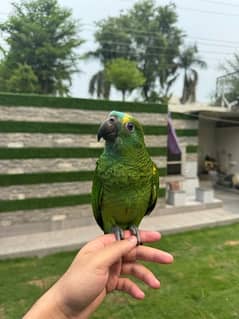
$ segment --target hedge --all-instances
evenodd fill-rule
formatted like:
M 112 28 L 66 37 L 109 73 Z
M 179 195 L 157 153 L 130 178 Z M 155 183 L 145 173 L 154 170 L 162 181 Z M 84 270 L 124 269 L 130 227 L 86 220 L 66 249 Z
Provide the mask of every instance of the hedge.
M 60 108 L 78 109 L 85 110 L 101 110 L 110 111 L 114 110 L 132 112 L 162 113 L 168 113 L 168 108 L 166 104 L 147 103 L 133 102 L 112 101 L 106 100 L 101 100 L 87 99 L 64 97 L 60 97 L 37 95 L 15 94 L 4 93 L 0 93 L 0 105 L 9 106 L 20 106 Z
M 36 133 L 49 134 L 53 133 L 70 134 L 94 134 L 96 135 L 99 128 L 99 124 L 92 124 L 70 123 L 43 122 L 12 121 L 0 121 L 0 133 Z M 167 135 L 167 126 L 162 126 L 146 125 L 143 127 L 145 135 Z
M 72 172 L 49 172 L 37 173 L 15 174 L 0 174 L 0 186 L 4 187 L 5 186 L 22 185 L 41 184 L 60 183 L 71 182 L 90 181 L 93 179 L 94 171 L 74 171 Z M 165 177 L 167 174 L 167 168 L 159 168 L 159 173 L 161 177 Z
M 23 210 L 44 209 L 59 207 L 72 206 L 74 206 L 82 204 L 86 204 L 90 203 L 91 199 L 91 195 L 89 194 L 83 194 L 79 195 L 72 195 L 64 196 L 37 198 L 30 198 L 19 200 L 0 200 L 0 212 L 6 212 Z
M 176 133 L 178 137 L 197 137 L 198 135 L 198 129 L 176 129 Z
M 0 213 L 5 212 L 10 212 L 22 210 L 27 211 L 37 209 L 46 209 L 59 207 L 76 206 L 76 205 L 89 204 L 91 203 L 91 194 L 82 194 L 78 195 L 57 196 L 53 197 L 33 198 L 22 199 L 16 200 L 0 200 Z M 165 197 L 166 192 L 165 188 L 159 188 L 159 198 Z
M 56 148 L 46 148 L 48 147 L 36 148 L 30 147 L 28 148 L 0 148 L 0 159 L 33 159 L 56 158 L 92 158 L 99 157 L 103 150 L 102 148 L 89 148 L 85 147 L 73 148 L 62 147 Z M 149 147 L 148 149 L 150 156 L 166 156 L 167 152 L 167 147 Z
M 188 145 L 186 148 L 186 152 L 189 153 L 198 153 L 198 146 L 196 145 Z

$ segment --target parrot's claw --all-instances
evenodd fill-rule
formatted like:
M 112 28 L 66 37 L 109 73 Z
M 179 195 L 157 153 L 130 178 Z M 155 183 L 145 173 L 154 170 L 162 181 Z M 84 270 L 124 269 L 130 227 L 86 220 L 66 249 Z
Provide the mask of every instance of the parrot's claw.
M 136 236 L 137 240 L 137 245 L 141 245 L 143 244 L 141 240 L 140 233 L 137 226 L 135 225 L 131 225 L 129 229 L 132 234 L 132 235 Z
M 118 226 L 114 226 L 113 228 L 112 226 L 112 233 L 114 233 L 117 241 L 125 239 L 124 238 L 124 233 L 122 229 Z

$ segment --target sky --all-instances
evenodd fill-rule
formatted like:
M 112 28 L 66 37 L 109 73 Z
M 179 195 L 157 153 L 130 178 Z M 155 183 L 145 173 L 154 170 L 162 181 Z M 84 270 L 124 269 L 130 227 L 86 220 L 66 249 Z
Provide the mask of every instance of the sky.
M 208 102 L 215 91 L 217 77 L 223 74 L 219 67 L 220 64 L 231 58 L 239 46 L 239 38 L 238 34 L 239 24 L 239 0 L 199 0 L 195 1 L 189 0 L 176 0 L 172 2 L 176 3 L 178 18 L 178 26 L 186 33 L 185 44 L 197 44 L 200 56 L 206 62 L 208 66 L 206 70 L 199 70 L 199 81 L 197 91 L 197 100 L 200 102 Z M 58 0 L 61 5 L 72 9 L 74 18 L 79 19 L 82 25 L 81 37 L 85 39 L 85 44 L 79 49 L 83 52 L 95 49 L 96 45 L 94 41 L 94 23 L 110 16 L 118 16 L 121 12 L 130 9 L 138 0 Z M 98 61 L 92 60 L 88 61 L 81 61 L 79 65 L 81 73 L 74 75 L 71 91 L 72 96 L 77 97 L 85 98 L 89 97 L 88 90 L 88 86 L 89 80 L 93 74 L 97 72 L 101 67 Z M 12 0 L 1 1 L 0 14 L 0 21 L 4 21 L 11 10 L 11 4 Z M 181 75 L 178 79 L 172 90 L 173 95 L 181 97 L 183 79 Z M 170 2 L 167 0 L 155 0 L 156 5 L 164 5 Z M 114 90 L 112 98 L 120 100 L 121 96 Z

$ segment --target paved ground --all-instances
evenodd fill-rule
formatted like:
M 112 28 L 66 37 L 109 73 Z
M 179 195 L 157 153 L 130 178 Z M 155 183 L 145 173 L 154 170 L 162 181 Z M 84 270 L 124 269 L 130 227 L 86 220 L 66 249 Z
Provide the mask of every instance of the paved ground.
M 239 193 L 226 192 L 221 190 L 216 190 L 215 193 L 216 198 L 221 199 L 225 206 L 215 208 L 198 210 L 193 207 L 192 209 L 175 209 L 169 214 L 162 214 L 161 216 L 145 217 L 140 228 L 144 229 L 160 231 L 162 234 L 181 232 L 186 230 L 197 229 L 205 227 L 212 227 L 218 225 L 234 223 L 235 222 L 239 222 Z M 96 225 L 90 226 L 43 232 L 28 234 L 20 234 L 16 236 L 0 237 L 0 259 L 10 258 L 22 256 L 40 256 L 59 251 L 65 251 L 79 248 L 86 242 L 101 234 L 100 228 Z
M 79 248 L 86 242 L 94 238 L 101 233 L 100 229 L 96 226 L 91 226 L 41 233 L 6 237 L 0 238 L 0 259 L 10 258 L 22 256 L 40 256 L 59 251 L 65 251 Z M 197 229 L 205 227 L 212 227 L 217 225 L 228 224 L 236 222 L 239 222 L 239 215 L 221 208 L 215 208 L 206 210 L 180 213 L 151 217 L 146 217 L 143 221 L 141 227 L 143 229 L 161 231 L 163 234 L 181 232 L 186 230 Z
M 233 213 L 238 214 L 239 214 L 239 190 L 227 189 L 229 190 L 221 188 L 222 189 L 217 188 L 216 190 L 215 188 L 215 197 L 223 201 L 223 205 L 225 209 L 226 210 Z M 211 181 L 206 180 L 202 180 L 201 179 L 200 184 L 202 187 L 210 188 L 213 186 L 212 185 Z
M 239 190 L 238 193 L 228 192 L 220 190 L 216 190 L 215 195 L 216 193 L 216 197 L 222 200 L 224 205 L 225 210 L 226 210 L 235 214 L 238 214 L 239 216 Z

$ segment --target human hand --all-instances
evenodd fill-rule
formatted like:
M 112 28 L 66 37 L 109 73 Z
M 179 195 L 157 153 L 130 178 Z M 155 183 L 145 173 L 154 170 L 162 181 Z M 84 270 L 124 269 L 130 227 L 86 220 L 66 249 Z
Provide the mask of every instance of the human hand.
M 144 299 L 144 292 L 129 278 L 121 277 L 123 275 L 132 275 L 141 280 L 153 288 L 159 288 L 160 283 L 151 271 L 144 266 L 135 261 L 140 260 L 149 261 L 159 263 L 171 263 L 173 260 L 172 256 L 162 251 L 150 247 L 142 246 L 136 246 L 136 237 L 130 237 L 129 232 L 126 232 L 126 240 L 122 241 L 115 241 L 115 236 L 110 234 L 102 236 L 84 246 L 79 253 L 68 270 L 59 282 L 59 288 L 62 292 L 61 301 L 63 305 L 63 311 L 68 319 L 75 316 L 77 318 L 87 318 L 99 305 L 103 300 L 106 294 L 114 290 L 121 290 L 127 292 L 133 297 L 139 299 Z M 160 234 L 156 232 L 150 232 L 142 231 L 140 234 L 143 242 L 153 242 L 160 239 Z
M 66 319 L 75 318 L 77 319 L 88 318 L 100 304 L 103 300 L 107 293 L 117 290 L 125 291 L 133 297 L 137 299 L 144 299 L 144 294 L 138 285 L 128 278 L 121 275 L 131 275 L 143 281 L 152 288 L 160 288 L 160 283 L 151 271 L 141 264 L 137 263 L 137 260 L 141 260 L 167 264 L 173 262 L 173 257 L 169 254 L 154 248 L 143 246 L 137 246 L 137 239 L 126 230 L 125 235 L 126 240 L 116 241 L 114 235 L 110 234 L 101 236 L 85 245 L 79 252 L 66 272 L 47 293 L 50 299 L 53 299 L 55 312 L 57 316 L 52 315 L 51 318 L 62 318 Z M 148 243 L 158 241 L 161 235 L 157 232 L 140 231 L 140 235 L 143 242 Z M 34 319 L 39 317 L 29 317 Z

